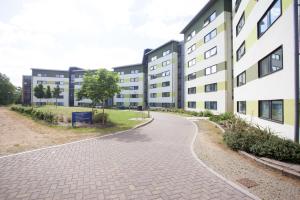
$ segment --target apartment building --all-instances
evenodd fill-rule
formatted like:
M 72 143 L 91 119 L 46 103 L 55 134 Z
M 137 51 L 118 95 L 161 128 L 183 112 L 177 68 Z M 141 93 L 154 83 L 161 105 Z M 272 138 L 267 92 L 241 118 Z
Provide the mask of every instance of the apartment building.
M 30 105 L 31 103 L 31 91 L 32 93 L 31 88 L 32 88 L 31 85 L 32 81 L 31 78 L 33 77 L 24 75 L 22 78 L 22 104 L 25 105 Z
M 144 83 L 145 77 L 144 68 L 143 64 L 135 64 L 131 65 L 121 66 L 113 68 L 114 72 L 117 72 L 119 75 L 119 85 L 121 89 L 121 92 L 115 96 L 113 101 L 115 106 L 121 108 L 136 108 L 139 106 L 145 106 L 144 101 Z
M 289 0 L 266 0 L 262 1 L 248 0 L 237 0 L 232 3 L 233 15 L 233 43 L 234 65 L 234 112 L 243 118 L 253 123 L 272 130 L 281 136 L 299 141 L 299 120 L 298 116 L 299 88 L 299 72 L 298 30 L 297 1 Z
M 57 101 L 54 98 L 48 99 L 45 98 L 39 99 L 34 96 L 34 89 L 37 85 L 42 84 L 45 88 L 49 85 L 52 91 L 58 85 L 60 88 L 61 92 L 59 97 L 57 100 L 58 105 L 63 106 L 69 106 L 69 75 L 68 71 L 62 70 L 57 70 L 41 69 L 33 68 L 32 71 L 31 82 L 32 80 L 31 86 L 32 84 L 31 91 L 31 100 L 33 104 L 39 104 L 54 103 Z
M 209 110 L 216 113 L 232 112 L 233 108 L 232 103 L 233 98 L 232 89 L 232 61 L 231 22 L 231 1 L 210 0 L 202 9 L 186 26 L 181 32 L 184 36 L 185 58 L 184 62 L 185 64 L 184 70 L 185 84 L 184 94 L 185 102 L 184 109 L 192 111 L 200 111 Z
M 180 78 L 182 73 L 181 72 L 181 47 L 178 41 L 171 40 L 159 47 L 147 53 L 148 57 L 148 106 L 153 108 L 154 107 L 172 107 L 176 108 L 182 106 L 182 102 L 181 89 L 182 88 Z

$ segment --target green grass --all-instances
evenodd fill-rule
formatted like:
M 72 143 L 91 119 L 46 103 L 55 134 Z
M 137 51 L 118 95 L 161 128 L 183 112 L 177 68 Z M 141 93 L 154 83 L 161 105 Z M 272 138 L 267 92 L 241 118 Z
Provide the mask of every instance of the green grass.
M 135 110 L 123 110 L 109 109 L 105 109 L 105 113 L 109 114 L 108 115 L 108 121 L 107 125 L 102 127 L 84 128 L 74 128 L 73 130 L 77 132 L 96 132 L 107 133 L 125 130 L 132 128 L 137 125 L 145 121 L 146 120 L 140 121 L 142 120 L 131 120 L 129 119 L 136 118 L 142 118 L 147 116 L 146 113 L 134 111 Z M 38 110 L 50 112 L 57 115 L 63 115 L 67 117 L 71 117 L 72 112 L 89 112 L 93 110 L 91 108 L 79 107 L 70 107 L 56 106 L 58 107 L 46 105 L 48 106 L 35 107 L 37 108 L 34 108 Z M 64 129 L 67 127 L 51 126 L 60 129 Z M 97 112 L 102 112 L 102 109 L 93 109 Z

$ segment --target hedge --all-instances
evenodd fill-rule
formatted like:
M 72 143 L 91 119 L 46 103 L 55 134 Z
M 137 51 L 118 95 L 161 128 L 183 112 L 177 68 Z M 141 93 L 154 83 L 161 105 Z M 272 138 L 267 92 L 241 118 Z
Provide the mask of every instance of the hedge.
M 187 111 L 183 109 L 171 108 L 153 108 L 149 110 L 153 111 L 168 112 L 169 112 L 181 114 L 185 114 L 193 116 L 202 117 L 209 117 L 213 116 L 212 112 L 208 110 L 204 111 L 197 112 L 195 111 Z

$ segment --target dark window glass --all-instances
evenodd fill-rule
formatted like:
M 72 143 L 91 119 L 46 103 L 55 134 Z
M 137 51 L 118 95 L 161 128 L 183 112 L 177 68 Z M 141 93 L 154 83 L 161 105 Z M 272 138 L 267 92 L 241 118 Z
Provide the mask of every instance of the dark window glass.
M 259 117 L 277 122 L 283 122 L 283 100 L 262 100 L 264 101 L 259 101 Z
M 188 104 L 188 108 L 196 108 L 196 102 L 194 101 L 189 101 Z
M 236 0 L 235 3 L 235 11 L 236 13 L 239 8 L 241 1 L 242 0 Z
M 190 87 L 192 88 L 188 88 L 188 94 L 196 94 L 196 87 Z
M 217 83 L 212 83 L 214 84 L 209 84 L 205 85 L 205 92 L 212 92 L 217 91 Z
M 237 61 L 241 59 L 246 52 L 245 44 L 245 40 L 238 49 L 236 53 L 236 57 Z
M 262 36 L 271 26 L 281 15 L 282 10 L 281 9 L 281 0 L 275 0 L 267 11 L 259 21 L 258 24 L 258 37 Z
M 170 86 L 170 81 L 165 81 L 167 82 L 162 82 L 162 87 L 165 87 Z
M 196 79 L 196 73 L 193 73 L 188 75 L 188 80 L 192 80 Z
M 281 46 L 280 48 L 276 50 L 260 61 L 259 62 L 258 64 L 259 68 L 259 77 L 262 77 L 275 72 L 283 68 L 283 51 Z
M 163 92 L 162 95 L 162 97 L 170 97 L 170 92 Z
M 245 71 L 243 72 L 239 75 L 237 77 L 237 85 L 238 87 L 243 85 L 246 84 L 246 72 Z
M 205 43 L 209 41 L 215 37 L 216 37 L 217 33 L 217 29 L 215 29 L 213 30 L 204 37 L 204 41 Z
M 245 23 L 245 17 L 244 13 L 243 13 L 240 19 L 239 20 L 239 21 L 236 27 L 236 36 L 239 34 L 243 27 Z
M 212 110 L 217 110 L 217 102 L 215 101 L 205 101 L 205 109 Z
M 237 101 L 237 112 L 239 113 L 246 114 L 246 101 Z

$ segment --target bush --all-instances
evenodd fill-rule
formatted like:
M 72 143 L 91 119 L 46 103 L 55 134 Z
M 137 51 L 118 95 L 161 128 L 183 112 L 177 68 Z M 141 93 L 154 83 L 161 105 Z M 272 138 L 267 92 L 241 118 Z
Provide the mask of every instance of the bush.
M 93 123 L 102 123 L 103 118 L 104 116 L 104 122 L 106 123 L 108 120 L 108 114 L 106 113 L 95 113 L 93 116 Z
M 294 162 L 295 163 L 300 163 L 300 145 L 290 140 L 284 139 L 274 135 L 271 131 L 267 129 L 263 129 L 258 126 L 253 126 L 249 124 L 243 120 L 238 118 L 235 118 L 228 120 L 228 129 L 225 133 L 223 137 L 224 141 L 227 145 L 229 147 L 234 150 L 240 150 L 262 157 L 266 157 L 282 161 Z

